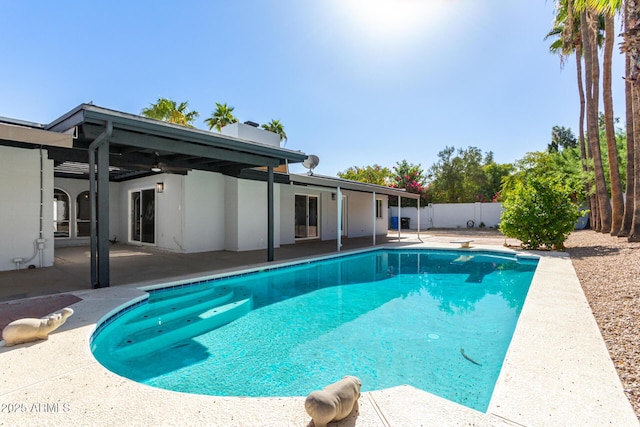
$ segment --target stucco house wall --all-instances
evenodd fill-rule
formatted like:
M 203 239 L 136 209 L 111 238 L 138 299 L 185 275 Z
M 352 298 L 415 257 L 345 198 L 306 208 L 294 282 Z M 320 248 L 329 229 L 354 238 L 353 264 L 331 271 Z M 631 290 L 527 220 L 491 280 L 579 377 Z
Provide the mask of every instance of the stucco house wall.
M 337 237 L 337 191 L 323 191 L 317 193 L 320 197 L 319 201 L 320 207 L 320 222 L 321 226 L 320 231 L 320 236 L 321 240 L 335 240 Z M 333 195 L 331 194 L 336 194 L 335 201 Z
M 348 237 L 365 237 L 373 235 L 373 198 L 371 194 L 359 192 L 347 191 L 343 192 L 347 195 L 347 216 L 347 229 Z
M 180 225 L 184 230 L 184 239 L 183 248 L 185 252 L 219 251 L 225 249 L 225 178 L 221 174 L 202 171 L 190 171 L 183 180 L 184 190 L 184 215 Z M 176 212 L 176 223 L 180 216 L 180 212 Z
M 36 239 L 40 239 L 41 167 L 41 149 L 24 149 L 0 146 L 0 199 L 2 203 L 0 211 L 0 235 L 2 239 L 0 246 L 0 270 L 10 270 L 16 268 L 15 258 L 21 258 L 24 262 L 19 268 L 25 268 L 29 265 L 40 267 L 52 266 L 54 261 L 53 220 L 53 161 L 48 159 L 46 150 L 42 150 L 42 201 L 42 236 L 45 240 L 42 250 L 42 265 L 40 265 L 40 255 L 37 249 Z
M 279 219 L 280 239 L 280 243 L 282 245 L 295 243 L 295 231 L 294 227 L 295 221 L 295 187 L 291 185 L 277 185 L 280 189 L 280 198 L 279 202 L 280 215 Z
M 266 249 L 268 244 L 267 217 L 267 183 L 263 182 L 225 177 L 225 197 L 224 201 L 225 221 L 223 225 L 225 234 L 225 250 L 240 251 Z M 279 247 L 280 243 L 281 224 L 279 219 L 280 213 L 280 185 L 274 185 L 274 247 Z

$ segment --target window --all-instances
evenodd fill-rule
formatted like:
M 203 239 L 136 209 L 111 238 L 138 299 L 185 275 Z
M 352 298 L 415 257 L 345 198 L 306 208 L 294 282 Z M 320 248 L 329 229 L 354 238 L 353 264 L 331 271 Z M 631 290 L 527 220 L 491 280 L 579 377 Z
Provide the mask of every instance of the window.
M 76 237 L 86 237 L 90 236 L 90 229 L 91 209 L 89 195 L 89 191 L 84 191 L 77 196 L 76 213 Z
M 67 193 L 59 189 L 54 189 L 53 206 L 53 218 L 54 238 L 67 238 L 70 236 L 69 225 L 69 197 Z
M 377 219 L 381 219 L 384 218 L 383 213 L 383 200 L 377 199 L 376 200 L 376 217 Z

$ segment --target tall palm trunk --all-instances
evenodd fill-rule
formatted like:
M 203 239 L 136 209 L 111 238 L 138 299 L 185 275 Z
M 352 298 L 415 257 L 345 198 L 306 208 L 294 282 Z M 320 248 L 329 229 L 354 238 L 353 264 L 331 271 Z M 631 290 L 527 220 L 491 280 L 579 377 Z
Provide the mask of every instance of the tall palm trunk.
M 630 233 L 628 239 L 629 242 L 640 242 L 640 158 L 640 132 L 640 119 L 636 113 L 633 118 L 634 140 L 634 181 L 633 190 L 634 206 L 632 222 Z M 638 81 L 634 81 L 632 84 L 633 111 L 635 112 L 640 111 L 640 86 Z
M 614 118 L 612 94 L 612 58 L 615 35 L 614 31 L 615 27 L 614 17 L 612 13 L 605 13 L 605 37 L 603 63 L 603 97 L 606 139 L 609 162 L 612 216 L 611 221 L 611 236 L 617 236 L 621 230 L 624 214 L 624 202 L 619 167 L 618 154 L 614 124 Z
M 629 237 L 632 224 L 635 198 L 634 195 L 634 181 L 635 174 L 634 155 L 635 151 L 634 134 L 634 121 L 633 98 L 632 90 L 633 86 L 630 80 L 626 80 L 625 85 L 626 128 L 627 163 L 626 180 L 626 196 L 623 223 L 620 231 L 618 237 Z M 626 76 L 630 75 L 630 66 L 631 64 L 629 55 L 626 55 L 625 62 Z
M 585 174 L 588 172 L 588 164 L 587 160 L 588 156 L 585 140 L 584 126 L 585 120 L 585 99 L 582 64 L 582 54 L 583 48 L 581 38 L 574 32 L 575 24 L 573 12 L 573 4 L 572 0 L 567 0 L 568 21 L 567 24 L 571 31 L 571 38 L 576 60 L 577 83 L 578 87 L 580 107 L 579 110 L 579 141 L 582 169 Z M 589 207 L 591 220 L 593 220 L 596 209 L 591 197 L 590 198 L 591 188 L 590 182 L 585 181 L 585 193 Z
M 594 163 L 596 194 L 600 223 L 598 228 L 596 223 L 596 230 L 606 233 L 611 232 L 611 207 L 605 181 L 600 148 L 598 124 L 599 76 L 599 65 L 597 51 L 597 14 L 588 9 L 582 13 L 581 26 L 582 37 L 585 53 L 585 70 L 587 113 L 587 136 Z
M 625 52 L 630 61 L 628 73 L 626 79 L 632 86 L 632 107 L 634 113 L 633 118 L 634 146 L 634 183 L 633 187 L 634 207 L 632 225 L 628 239 L 631 243 L 640 241 L 640 118 L 638 112 L 640 112 L 640 27 L 640 8 L 637 0 L 626 0 L 625 5 L 625 30 L 623 34 L 624 40 L 622 44 L 622 51 Z

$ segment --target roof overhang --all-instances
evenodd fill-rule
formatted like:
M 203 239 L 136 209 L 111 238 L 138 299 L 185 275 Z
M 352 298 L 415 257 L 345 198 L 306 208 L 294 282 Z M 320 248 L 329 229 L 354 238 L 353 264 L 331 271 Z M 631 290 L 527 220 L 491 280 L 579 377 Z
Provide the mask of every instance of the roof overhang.
M 315 175 L 289 174 L 289 180 L 295 185 L 299 185 L 321 187 L 331 189 L 337 189 L 339 186 L 341 190 L 348 190 L 361 192 L 381 194 L 398 197 L 414 199 L 420 199 L 420 194 L 406 192 L 404 189 L 399 189 L 372 184 L 325 176 Z
M 70 135 L 17 125 L 4 123 L 0 123 L 0 140 L 10 143 L 18 143 L 39 146 L 47 146 L 69 148 L 73 147 L 73 137 Z
M 202 170 L 222 173 L 226 175 L 239 176 L 244 169 L 258 167 L 275 167 L 289 163 L 298 163 L 304 161 L 308 155 L 301 152 L 254 142 L 193 128 L 168 123 L 100 107 L 90 104 L 83 104 L 44 127 L 45 129 L 54 133 L 68 133 L 74 135 L 72 150 L 50 150 L 49 155 L 58 164 L 71 161 L 78 162 L 86 162 L 88 158 L 88 147 L 106 128 L 110 121 L 113 130 L 109 141 L 110 165 L 121 168 L 127 172 L 119 179 L 128 179 L 139 175 L 130 172 L 137 171 L 149 174 L 152 166 L 161 163 L 165 172 L 185 174 L 188 170 Z

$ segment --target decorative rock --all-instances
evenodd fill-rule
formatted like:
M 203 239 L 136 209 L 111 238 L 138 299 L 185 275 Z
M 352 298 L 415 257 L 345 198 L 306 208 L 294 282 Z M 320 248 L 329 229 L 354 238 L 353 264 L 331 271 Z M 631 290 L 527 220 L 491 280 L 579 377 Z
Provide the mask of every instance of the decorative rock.
M 44 340 L 48 339 L 48 334 L 55 330 L 66 322 L 67 318 L 73 314 L 72 308 L 63 308 L 60 313 L 56 313 L 44 318 L 39 319 L 31 318 L 25 318 L 16 320 L 8 324 L 2 331 L 2 337 L 7 347 L 19 344 L 35 341 L 40 339 Z
M 346 376 L 341 380 L 329 385 L 321 390 L 311 392 L 305 401 L 305 411 L 312 417 L 315 427 L 326 427 L 328 422 L 341 420 L 347 417 L 352 411 L 355 406 L 360 395 L 361 383 L 360 379 L 354 376 Z

